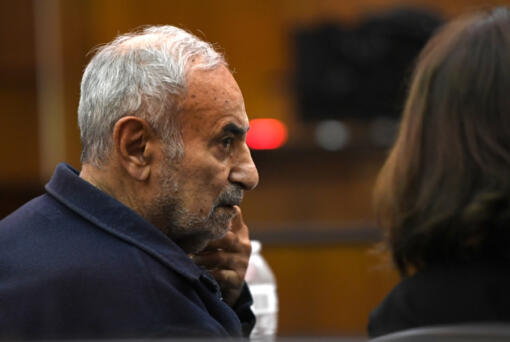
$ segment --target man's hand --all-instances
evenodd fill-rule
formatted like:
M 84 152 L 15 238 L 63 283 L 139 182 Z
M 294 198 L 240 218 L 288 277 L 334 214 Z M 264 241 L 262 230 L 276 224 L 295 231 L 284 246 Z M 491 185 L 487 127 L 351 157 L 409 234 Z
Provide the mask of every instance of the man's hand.
M 199 265 L 205 266 L 220 285 L 224 301 L 231 306 L 235 304 L 239 297 L 245 280 L 245 275 L 251 252 L 251 244 L 247 225 L 244 223 L 240 207 L 235 206 L 237 214 L 232 220 L 232 225 L 231 229 L 222 239 L 211 241 L 205 249 L 192 257 L 193 261 Z

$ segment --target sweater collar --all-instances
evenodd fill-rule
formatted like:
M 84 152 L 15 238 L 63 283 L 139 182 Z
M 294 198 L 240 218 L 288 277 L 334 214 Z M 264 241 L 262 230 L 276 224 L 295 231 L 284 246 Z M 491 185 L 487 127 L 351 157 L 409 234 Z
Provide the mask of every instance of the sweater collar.
M 143 250 L 170 268 L 189 279 L 196 280 L 202 276 L 204 271 L 197 266 L 179 246 L 153 225 L 134 211 L 80 177 L 78 171 L 66 163 L 61 163 L 57 167 L 52 177 L 45 187 L 46 191 L 64 205 L 74 212 L 92 223 L 103 231 Z

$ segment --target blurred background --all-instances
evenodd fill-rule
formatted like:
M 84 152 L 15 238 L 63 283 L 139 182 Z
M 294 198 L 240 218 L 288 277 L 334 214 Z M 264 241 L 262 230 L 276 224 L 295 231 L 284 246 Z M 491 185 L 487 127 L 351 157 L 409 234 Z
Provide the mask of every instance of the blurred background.
M 116 35 L 144 25 L 170 24 L 180 26 L 215 44 L 224 52 L 244 95 L 249 118 L 253 119 L 250 143 L 260 175 L 259 187 L 245 197 L 243 212 L 253 238 L 262 241 L 262 253 L 276 274 L 280 304 L 278 332 L 282 336 L 363 336 L 369 313 L 399 279 L 377 247 L 384 234 L 377 229 L 371 203 L 371 193 L 377 173 L 393 140 L 413 60 L 432 32 L 445 20 L 471 10 L 510 3 L 506 1 L 472 0 L 210 0 L 0 0 L 0 98 L 2 109 L 0 116 L 0 219 L 34 196 L 41 194 L 57 163 L 65 161 L 80 169 L 80 143 L 76 117 L 81 75 L 95 46 L 111 41 Z

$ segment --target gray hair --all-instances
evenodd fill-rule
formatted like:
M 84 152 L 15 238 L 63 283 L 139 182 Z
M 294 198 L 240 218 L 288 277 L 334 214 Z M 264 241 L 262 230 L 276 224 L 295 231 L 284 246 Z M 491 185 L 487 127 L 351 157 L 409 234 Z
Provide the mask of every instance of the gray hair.
M 132 115 L 145 119 L 168 146 L 172 159 L 183 155 L 183 146 L 180 126 L 176 117 L 178 97 L 186 91 L 186 75 L 192 69 L 208 70 L 227 64 L 223 56 L 214 49 L 212 45 L 181 29 L 171 26 L 152 26 L 140 31 L 119 36 L 112 42 L 99 48 L 85 70 L 81 84 L 81 93 L 78 111 L 78 121 L 81 133 L 82 150 L 81 163 L 90 163 L 99 168 L 107 160 L 112 144 L 112 133 L 115 123 L 124 116 Z

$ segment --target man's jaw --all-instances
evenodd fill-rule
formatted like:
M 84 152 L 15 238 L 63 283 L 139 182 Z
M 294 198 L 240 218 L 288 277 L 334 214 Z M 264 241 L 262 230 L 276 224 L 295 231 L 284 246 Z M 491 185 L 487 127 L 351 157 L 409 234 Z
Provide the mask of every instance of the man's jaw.
M 202 229 L 191 229 L 187 232 L 181 231 L 179 235 L 168 236 L 175 242 L 187 253 L 197 253 L 204 249 L 209 242 L 223 238 L 232 227 L 232 221 L 237 212 L 234 205 L 225 204 L 223 205 L 218 205 L 213 207 L 207 218 L 202 221 Z

